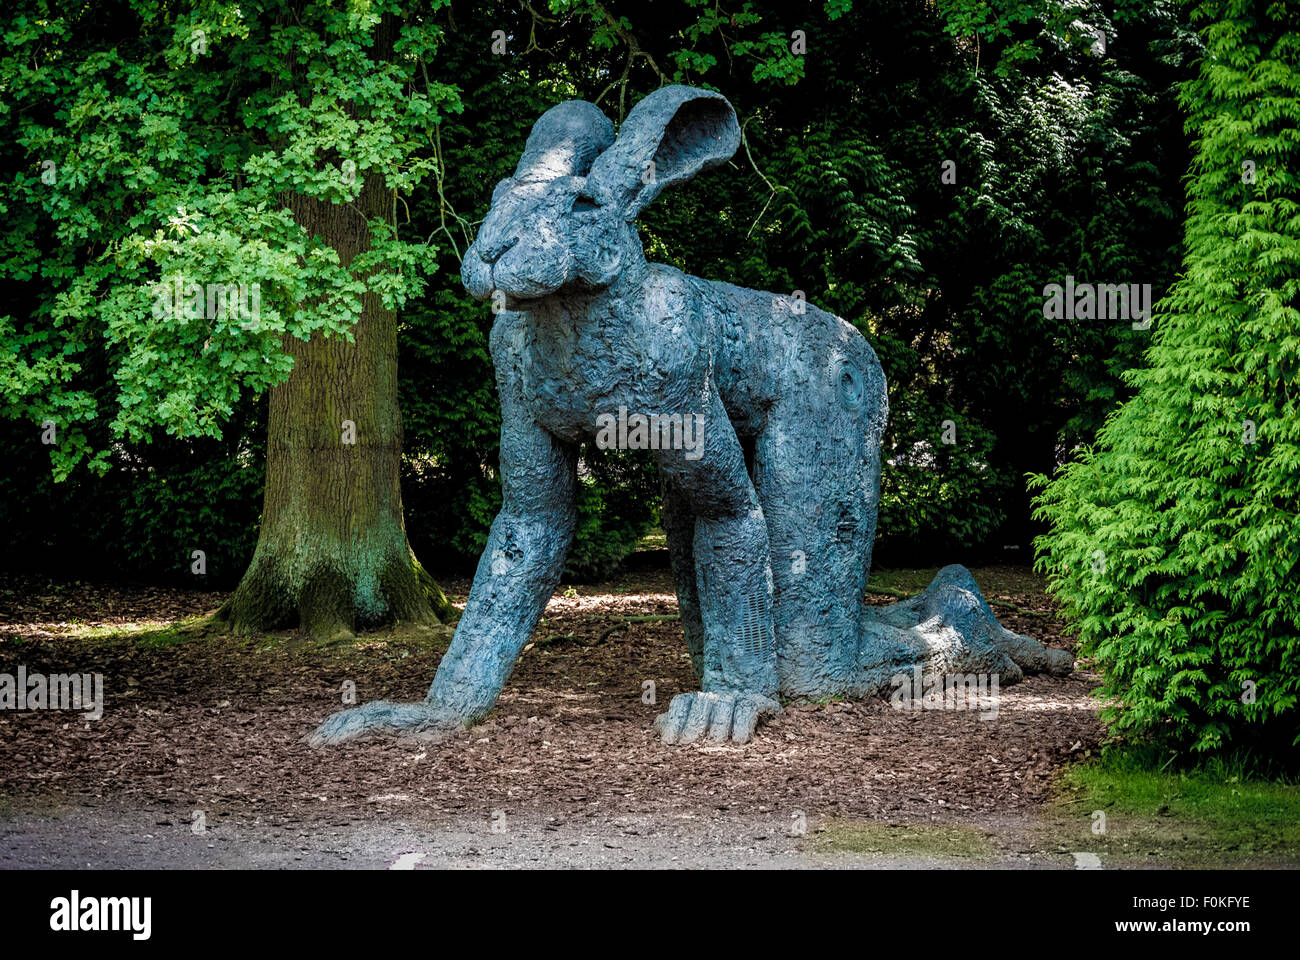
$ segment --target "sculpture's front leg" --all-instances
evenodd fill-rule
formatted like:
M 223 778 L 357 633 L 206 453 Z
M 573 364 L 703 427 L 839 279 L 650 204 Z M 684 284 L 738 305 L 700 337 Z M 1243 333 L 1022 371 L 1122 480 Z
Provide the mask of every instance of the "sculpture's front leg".
M 660 450 L 658 462 L 667 479 L 685 499 L 695 517 L 693 549 L 704 638 L 702 692 L 678 695 L 655 723 L 666 743 L 690 742 L 707 734 L 714 739 L 749 740 L 760 718 L 780 711 L 772 618 L 772 586 L 767 528 L 758 499 L 746 469 L 742 449 L 716 391 L 711 390 L 704 415 L 702 456 L 691 460 L 685 450 Z
M 520 375 L 513 359 L 502 352 L 502 337 L 494 330 L 493 342 L 503 414 L 500 453 L 504 505 L 493 523 L 486 549 L 480 559 L 466 609 L 423 703 L 396 703 L 377 701 L 332 715 L 311 737 L 316 746 L 340 742 L 375 731 L 435 736 L 479 721 L 492 709 L 523 648 L 559 581 L 576 526 L 576 448 L 539 427 L 524 402 Z
M 523 647 L 542 614 L 559 581 L 576 526 L 576 514 L 573 479 L 576 456 L 556 449 L 553 460 L 507 468 L 504 447 L 502 460 L 505 502 L 493 524 L 485 551 L 481 557 L 464 614 L 427 694 L 429 707 L 455 715 L 462 723 L 477 723 L 492 709 Z

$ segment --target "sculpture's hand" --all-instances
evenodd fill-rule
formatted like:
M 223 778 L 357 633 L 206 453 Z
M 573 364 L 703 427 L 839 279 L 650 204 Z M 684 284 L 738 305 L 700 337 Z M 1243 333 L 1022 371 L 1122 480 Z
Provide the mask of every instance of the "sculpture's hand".
M 672 744 L 693 742 L 706 735 L 713 740 L 730 740 L 741 744 L 751 739 L 760 718 L 781 714 L 780 704 L 775 700 L 762 694 L 747 691 L 725 690 L 717 692 L 696 692 L 678 695 L 673 698 L 668 711 L 659 715 L 655 722 L 655 728 L 665 743 Z
M 387 701 L 373 701 L 361 706 L 337 712 L 329 717 L 308 739 L 310 746 L 317 747 L 337 744 L 365 735 L 377 732 L 405 735 L 423 739 L 437 740 L 464 729 L 465 719 L 453 711 L 427 703 L 395 703 Z

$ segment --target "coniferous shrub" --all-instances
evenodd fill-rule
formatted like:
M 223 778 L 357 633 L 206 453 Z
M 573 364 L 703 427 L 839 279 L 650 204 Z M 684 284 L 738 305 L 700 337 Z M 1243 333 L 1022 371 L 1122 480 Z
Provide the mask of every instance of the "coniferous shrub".
M 1300 594 L 1300 381 L 1300 24 L 1292 3 L 1204 3 L 1195 11 L 1207 49 L 1198 74 L 1181 92 L 1195 151 L 1189 175 L 1183 273 L 1157 310 L 1146 365 L 1125 375 L 1137 393 L 1109 418 L 1095 441 L 1049 483 L 1039 475 L 1038 517 L 1051 522 L 1050 533 L 1038 539 L 1039 562 L 1104 674 L 1103 696 L 1113 698 L 1104 713 L 1118 733 L 1155 737 L 1169 746 L 1198 752 L 1293 747 L 1300 739 Z

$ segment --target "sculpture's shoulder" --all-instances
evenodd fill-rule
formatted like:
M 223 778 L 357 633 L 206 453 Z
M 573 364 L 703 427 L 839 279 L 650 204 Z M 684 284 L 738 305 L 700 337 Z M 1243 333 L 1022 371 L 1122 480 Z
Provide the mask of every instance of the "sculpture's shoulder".
M 703 301 L 702 286 L 708 283 L 665 264 L 649 264 L 633 297 L 630 312 L 634 317 L 633 325 L 639 327 L 643 336 L 656 339 L 666 334 L 679 343 L 690 341 L 698 350 L 707 351 L 712 340 L 709 313 L 700 308 Z
M 676 304 L 680 306 L 689 304 L 693 306 L 700 297 L 700 285 L 707 283 L 676 268 L 665 264 L 652 263 L 647 265 L 638 293 L 638 299 L 647 313 L 655 313 L 657 305 L 664 302 Z

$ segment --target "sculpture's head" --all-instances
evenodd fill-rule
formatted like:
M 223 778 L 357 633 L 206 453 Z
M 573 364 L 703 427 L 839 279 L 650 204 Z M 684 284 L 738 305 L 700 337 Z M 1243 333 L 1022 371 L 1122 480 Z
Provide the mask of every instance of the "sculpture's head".
M 515 308 L 558 291 L 603 289 L 626 269 L 644 263 L 634 221 L 638 213 L 668 186 L 725 161 L 738 149 L 740 134 L 734 111 L 725 98 L 711 91 L 676 85 L 659 89 L 632 108 L 615 140 L 612 123 L 596 106 L 585 101 L 567 101 L 550 108 L 534 125 L 514 174 L 494 188 L 491 207 L 462 263 L 462 279 L 467 290 L 478 299 L 487 299 L 498 289 Z

